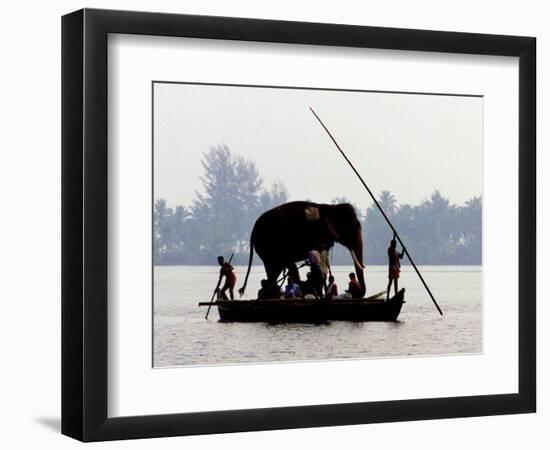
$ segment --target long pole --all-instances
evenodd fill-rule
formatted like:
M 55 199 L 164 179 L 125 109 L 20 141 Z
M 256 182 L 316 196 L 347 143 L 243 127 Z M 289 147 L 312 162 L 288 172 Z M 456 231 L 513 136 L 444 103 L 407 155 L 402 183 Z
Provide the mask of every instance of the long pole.
M 212 296 L 212 297 L 205 316 L 205 319 L 208 319 L 209 312 L 211 308 L 215 296 L 218 290 L 221 283 L 221 277 L 220 277 L 217 284 Z M 233 254 L 232 254 L 229 260 L 229 262 L 230 264 L 233 258 Z
M 346 155 L 330 132 L 315 112 L 311 106 L 310 109 L 311 111 L 316 118 L 327 133 L 335 145 L 361 182 L 371 197 L 377 207 L 383 216 L 399 242 L 404 249 L 405 253 L 416 272 L 434 304 L 441 315 L 443 315 L 442 311 L 436 301 L 428 286 L 422 276 L 412 259 L 395 228 L 383 210 L 373 194 L 359 173 Z
M 209 312 L 211 308 L 215 296 L 218 290 L 221 283 L 221 278 L 220 278 L 212 295 L 205 317 L 205 319 L 208 319 Z

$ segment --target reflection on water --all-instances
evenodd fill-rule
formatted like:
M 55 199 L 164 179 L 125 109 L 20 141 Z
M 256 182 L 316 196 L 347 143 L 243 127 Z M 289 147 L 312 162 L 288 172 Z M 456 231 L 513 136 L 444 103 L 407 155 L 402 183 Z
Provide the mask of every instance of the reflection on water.
M 219 322 L 217 309 L 212 307 L 208 321 L 204 319 L 206 308 L 197 306 L 199 301 L 209 301 L 217 281 L 218 271 L 217 266 L 159 266 L 154 268 L 154 367 L 186 365 L 232 364 L 284 361 L 336 359 L 470 353 L 482 352 L 482 273 L 480 266 L 425 266 L 420 269 L 445 316 L 440 316 L 413 270 L 409 266 L 402 267 L 400 286 L 406 288 L 405 302 L 398 322 L 331 322 L 319 325 L 304 324 L 225 323 Z M 370 266 L 366 268 L 367 295 L 384 290 L 387 284 L 387 268 L 379 266 Z M 254 298 L 261 278 L 265 277 L 263 267 L 253 265 L 245 298 Z M 337 266 L 332 269 L 341 292 L 346 288 L 347 274 L 352 270 L 352 266 Z M 246 267 L 236 266 L 237 289 L 244 278 Z

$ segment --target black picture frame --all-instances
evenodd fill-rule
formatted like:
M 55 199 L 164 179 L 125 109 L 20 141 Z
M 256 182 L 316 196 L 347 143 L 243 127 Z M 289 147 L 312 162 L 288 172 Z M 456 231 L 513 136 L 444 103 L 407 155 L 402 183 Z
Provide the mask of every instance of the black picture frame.
M 62 433 L 83 441 L 92 441 L 342 425 L 535 412 L 536 406 L 536 54 L 536 38 L 530 37 L 478 34 L 235 18 L 84 9 L 62 17 Z M 202 38 L 318 45 L 488 55 L 514 56 L 519 58 L 519 288 L 518 295 L 519 329 L 519 380 L 518 393 L 461 397 L 286 407 L 108 418 L 107 341 L 107 232 L 107 37 L 109 33 Z

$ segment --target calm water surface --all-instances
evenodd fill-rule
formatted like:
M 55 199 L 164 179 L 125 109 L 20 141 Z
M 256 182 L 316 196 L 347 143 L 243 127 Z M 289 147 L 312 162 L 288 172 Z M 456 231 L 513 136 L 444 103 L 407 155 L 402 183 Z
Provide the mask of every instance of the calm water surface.
M 482 274 L 480 266 L 425 266 L 419 268 L 444 313 L 443 318 L 439 315 L 413 269 L 408 266 L 402 267 L 400 286 L 406 288 L 405 301 L 398 322 L 390 323 L 367 322 L 363 323 L 335 322 L 320 325 L 300 324 L 220 323 L 217 308 L 212 307 L 208 321 L 204 319 L 206 308 L 197 306 L 198 301 L 209 301 L 217 281 L 218 266 L 156 266 L 154 272 L 154 367 L 189 365 L 233 364 L 286 361 L 409 356 L 473 353 L 482 352 Z M 366 270 L 367 295 L 384 290 L 387 284 L 387 267 L 369 266 Z M 252 266 L 245 298 L 255 298 L 261 279 L 265 277 L 263 266 Z M 341 293 L 347 286 L 347 274 L 352 270 L 352 266 L 334 266 L 332 270 Z M 246 267 L 236 266 L 238 289 L 244 279 Z

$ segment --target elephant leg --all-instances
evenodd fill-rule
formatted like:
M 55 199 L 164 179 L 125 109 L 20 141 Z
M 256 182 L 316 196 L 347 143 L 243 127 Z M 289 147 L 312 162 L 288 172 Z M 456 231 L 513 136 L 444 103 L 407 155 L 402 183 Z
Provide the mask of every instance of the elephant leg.
M 287 266 L 288 270 L 288 276 L 290 280 L 291 278 L 294 282 L 298 283 L 301 281 L 299 271 L 295 263 L 292 263 Z
M 284 266 L 278 263 L 264 262 L 264 266 L 269 284 L 276 284 L 279 276 L 283 271 L 284 270 Z

